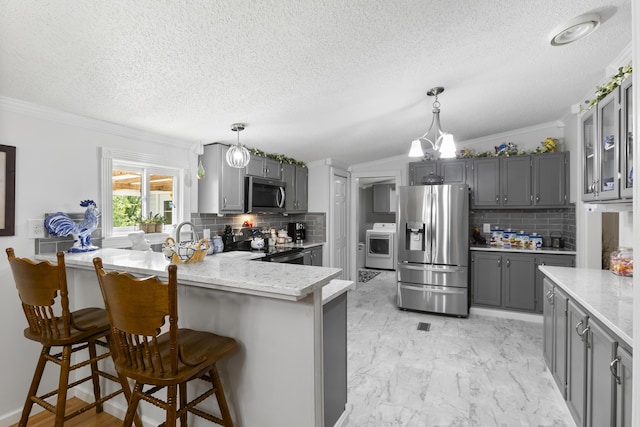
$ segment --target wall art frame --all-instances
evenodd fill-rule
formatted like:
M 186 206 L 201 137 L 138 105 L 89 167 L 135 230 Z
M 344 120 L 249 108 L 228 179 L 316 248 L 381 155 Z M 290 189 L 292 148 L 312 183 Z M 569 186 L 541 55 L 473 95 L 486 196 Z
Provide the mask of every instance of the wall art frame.
M 16 167 L 16 147 L 4 145 L 0 145 L 0 236 L 13 236 L 15 233 L 15 189 Z

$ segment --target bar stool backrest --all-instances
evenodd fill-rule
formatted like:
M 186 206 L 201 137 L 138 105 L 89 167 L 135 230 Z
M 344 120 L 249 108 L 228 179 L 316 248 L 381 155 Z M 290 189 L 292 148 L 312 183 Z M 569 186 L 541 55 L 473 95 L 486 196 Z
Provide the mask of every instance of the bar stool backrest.
M 12 247 L 6 250 L 16 286 L 29 327 L 29 331 L 34 337 L 26 337 L 32 339 L 39 337 L 43 340 L 50 338 L 58 339 L 68 337 L 70 334 L 72 323 L 69 306 L 66 272 L 63 252 L 57 252 L 58 265 L 54 265 L 48 261 L 39 262 L 37 263 L 27 258 L 16 258 Z

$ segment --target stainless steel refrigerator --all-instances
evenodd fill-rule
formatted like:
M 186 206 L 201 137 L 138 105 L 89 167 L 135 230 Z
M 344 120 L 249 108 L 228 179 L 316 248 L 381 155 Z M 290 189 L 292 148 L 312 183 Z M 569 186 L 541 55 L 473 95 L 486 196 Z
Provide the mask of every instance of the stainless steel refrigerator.
M 398 187 L 397 229 L 398 247 L 397 280 L 397 307 L 404 309 L 464 316 L 468 316 L 469 302 L 469 273 L 468 269 L 469 257 L 469 187 L 465 184 L 441 184 Z

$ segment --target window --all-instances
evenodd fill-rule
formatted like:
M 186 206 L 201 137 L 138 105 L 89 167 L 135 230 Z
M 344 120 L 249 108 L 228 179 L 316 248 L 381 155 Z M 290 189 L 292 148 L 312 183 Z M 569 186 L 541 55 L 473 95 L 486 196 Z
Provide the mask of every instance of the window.
M 181 204 L 183 195 L 182 186 L 184 175 L 184 169 L 161 164 L 172 162 L 141 154 L 108 152 L 104 149 L 102 160 L 102 216 L 103 234 L 105 238 L 123 236 L 133 231 L 144 228 L 147 233 L 161 232 L 166 224 L 176 224 L 182 221 L 182 213 L 178 208 Z

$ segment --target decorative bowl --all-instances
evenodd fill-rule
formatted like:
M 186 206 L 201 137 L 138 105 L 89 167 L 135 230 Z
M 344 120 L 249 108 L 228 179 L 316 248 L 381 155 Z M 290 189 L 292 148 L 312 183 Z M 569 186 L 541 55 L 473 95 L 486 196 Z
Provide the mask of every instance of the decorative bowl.
M 176 243 L 173 238 L 168 237 L 163 245 L 162 252 L 168 260 L 174 263 L 192 263 L 202 261 L 206 255 L 209 248 L 209 244 L 207 239 L 201 239 L 197 242 L 184 242 Z

